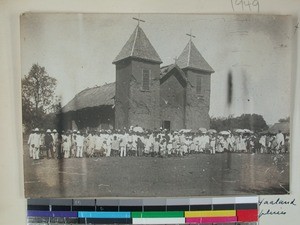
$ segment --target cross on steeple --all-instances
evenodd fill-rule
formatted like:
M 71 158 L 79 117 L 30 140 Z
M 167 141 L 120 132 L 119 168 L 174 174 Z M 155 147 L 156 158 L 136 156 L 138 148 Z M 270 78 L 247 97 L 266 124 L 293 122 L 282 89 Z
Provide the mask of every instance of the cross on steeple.
M 193 38 L 197 37 L 193 35 L 192 34 L 192 30 L 190 30 L 190 33 L 185 34 L 190 37 L 190 42 L 192 39 Z
M 179 57 L 174 57 L 173 60 L 174 58 L 174 63 L 177 64 L 178 58 Z
M 131 18 L 138 21 L 138 25 L 139 27 L 140 22 L 146 22 L 144 20 L 140 19 L 140 15 L 139 14 L 137 19 L 136 17 Z

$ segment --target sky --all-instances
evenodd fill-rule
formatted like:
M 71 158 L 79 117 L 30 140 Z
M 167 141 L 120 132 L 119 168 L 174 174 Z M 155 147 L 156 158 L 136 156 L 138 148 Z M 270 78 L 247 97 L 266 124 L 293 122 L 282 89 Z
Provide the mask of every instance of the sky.
M 244 113 L 254 113 L 262 115 L 268 124 L 272 124 L 290 115 L 291 92 L 292 44 L 293 27 L 291 18 L 287 16 L 241 15 L 211 15 L 189 14 L 139 14 L 140 18 L 147 22 L 139 24 L 162 60 L 162 66 L 174 63 L 174 59 L 180 55 L 190 38 L 186 34 L 191 32 L 195 37 L 192 41 L 206 60 L 215 71 L 211 76 L 211 89 L 210 116 L 223 117 L 230 115 L 238 116 Z M 115 81 L 115 66 L 112 62 L 127 41 L 137 25 L 137 21 L 132 19 L 137 14 L 83 14 L 67 13 L 63 14 L 47 13 L 31 13 L 21 16 L 21 49 L 22 77 L 29 73 L 31 66 L 36 63 L 45 68 L 49 75 L 56 78 L 58 82 L 56 93 L 62 100 L 62 105 L 66 104 L 79 92 L 86 88 L 101 85 Z M 227 105 L 227 78 L 230 71 L 232 75 L 233 91 L 231 106 Z

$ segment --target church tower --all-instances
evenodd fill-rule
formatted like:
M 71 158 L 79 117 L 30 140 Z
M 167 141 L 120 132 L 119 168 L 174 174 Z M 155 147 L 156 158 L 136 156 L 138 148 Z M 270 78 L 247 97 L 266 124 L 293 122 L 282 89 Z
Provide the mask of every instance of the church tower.
M 154 129 L 160 127 L 160 65 L 162 62 L 159 56 L 142 29 L 139 24 L 138 24 L 134 31 L 122 49 L 113 62 L 116 67 L 116 83 L 115 106 L 115 129 L 121 129 L 124 127 L 136 126 L 137 125 L 147 129 Z
M 194 44 L 191 38 L 195 36 L 190 35 L 190 40 L 177 60 L 177 65 L 183 70 L 185 74 L 187 79 L 186 94 L 185 101 L 186 99 L 185 114 L 185 128 L 197 130 L 201 127 L 209 128 L 210 124 L 209 112 L 210 106 L 211 75 L 214 71 L 210 65 L 206 61 L 200 53 Z

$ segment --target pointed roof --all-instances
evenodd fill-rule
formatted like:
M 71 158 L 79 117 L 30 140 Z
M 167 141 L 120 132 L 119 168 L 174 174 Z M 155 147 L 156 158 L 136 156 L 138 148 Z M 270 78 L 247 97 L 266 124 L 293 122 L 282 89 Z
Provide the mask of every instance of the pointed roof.
M 212 68 L 203 57 L 198 50 L 192 41 L 193 40 L 190 40 L 179 57 L 178 56 L 177 62 L 178 66 L 182 69 L 187 68 L 193 69 L 200 70 L 210 73 L 214 73 L 215 72 Z
M 173 74 L 177 80 L 184 86 L 186 85 L 188 81 L 187 81 L 185 73 L 179 68 L 177 64 L 173 64 L 169 65 L 166 66 L 162 67 L 161 66 L 160 79 L 160 84 L 164 83 L 167 79 L 168 80 Z M 176 71 L 178 73 L 172 73 Z
M 158 63 L 162 63 L 162 62 L 158 54 L 143 31 L 139 25 L 138 25 L 120 52 L 114 60 L 113 62 L 114 64 L 122 60 L 130 57 L 135 58 L 142 59 Z

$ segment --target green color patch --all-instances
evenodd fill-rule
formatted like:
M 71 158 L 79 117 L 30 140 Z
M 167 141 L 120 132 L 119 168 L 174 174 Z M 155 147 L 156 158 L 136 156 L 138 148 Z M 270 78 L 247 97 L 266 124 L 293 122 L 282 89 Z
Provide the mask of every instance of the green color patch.
M 161 211 L 163 212 L 158 211 L 155 211 L 151 212 L 132 212 L 131 216 L 133 217 L 131 218 L 177 218 L 184 217 L 184 212 L 182 211 Z

